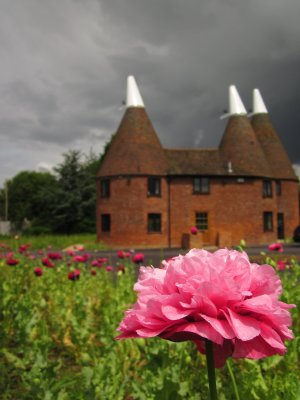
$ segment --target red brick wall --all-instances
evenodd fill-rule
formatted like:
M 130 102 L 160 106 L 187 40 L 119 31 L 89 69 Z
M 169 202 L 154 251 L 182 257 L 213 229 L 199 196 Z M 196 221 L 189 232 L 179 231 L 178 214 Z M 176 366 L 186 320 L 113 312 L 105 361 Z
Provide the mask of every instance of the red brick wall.
M 282 181 L 281 184 L 282 192 L 281 196 L 278 196 L 278 212 L 284 212 L 285 237 L 287 238 L 292 237 L 295 229 L 299 224 L 299 199 L 298 201 L 299 184 L 296 182 L 286 181 Z
M 110 186 L 110 198 L 102 198 L 98 197 L 97 212 L 97 238 L 110 246 L 123 248 L 148 247 L 168 247 L 168 232 L 167 209 L 167 185 L 165 177 L 161 179 L 161 197 L 148 196 L 147 191 L 147 177 L 134 177 L 130 178 L 117 178 L 111 179 Z M 148 213 L 162 213 L 162 228 L 161 233 L 148 233 L 148 226 L 147 219 Z M 101 214 L 111 214 L 111 231 L 108 233 L 101 233 Z
M 236 245 L 243 239 L 249 244 L 267 244 L 277 240 L 277 212 L 283 212 L 285 221 L 285 237 L 291 237 L 294 229 L 299 223 L 298 194 L 298 182 L 282 181 L 282 196 L 276 196 L 275 181 L 272 181 L 273 194 L 272 198 L 262 198 L 262 179 L 246 179 L 244 183 L 238 183 L 236 178 L 211 178 L 210 189 L 210 194 L 193 194 L 192 178 L 178 178 L 172 177 L 170 184 L 170 204 L 171 230 L 170 243 L 171 247 L 181 247 L 183 233 L 190 234 L 190 228 L 195 225 L 195 212 L 207 212 L 209 219 L 209 230 L 204 234 L 200 233 L 195 237 L 191 238 L 190 244 L 220 245 L 220 247 Z M 108 199 L 99 199 L 97 209 L 98 239 L 113 247 L 125 248 L 130 247 L 168 247 L 169 243 L 168 230 L 168 184 L 165 178 L 161 178 L 161 197 L 147 197 L 147 177 L 133 177 L 131 178 L 111 178 L 110 195 Z M 162 233 L 147 233 L 147 213 L 162 213 Z M 263 211 L 273 212 L 273 232 L 263 232 Z M 101 233 L 101 213 L 111 214 L 111 233 Z
M 180 246 L 183 233 L 189 233 L 190 227 L 195 225 L 195 212 L 207 212 L 209 221 L 209 232 L 200 235 L 204 244 L 227 246 L 237 245 L 242 238 L 249 244 L 266 244 L 277 240 L 277 212 L 283 212 L 285 220 L 285 237 L 290 237 L 299 220 L 298 209 L 298 200 L 297 193 L 299 185 L 295 182 L 282 182 L 282 196 L 277 196 L 275 192 L 275 181 L 272 182 L 273 194 L 272 198 L 262 198 L 262 179 L 245 179 L 244 183 L 238 183 L 236 178 L 212 178 L 210 186 L 210 194 L 192 194 L 192 178 L 173 178 L 171 185 L 171 216 L 172 224 L 171 243 L 172 247 Z M 263 232 L 263 215 L 265 211 L 273 212 L 273 232 Z

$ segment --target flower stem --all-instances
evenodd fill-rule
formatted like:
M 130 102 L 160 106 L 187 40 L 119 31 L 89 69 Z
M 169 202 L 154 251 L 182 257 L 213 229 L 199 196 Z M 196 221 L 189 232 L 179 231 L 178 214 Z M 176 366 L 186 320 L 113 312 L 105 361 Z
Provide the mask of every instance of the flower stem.
M 210 400 L 217 400 L 216 377 L 215 379 L 215 375 L 214 361 L 213 352 L 213 343 L 210 341 L 206 339 L 205 342 L 206 354 L 207 368 L 209 385 L 210 395 Z
M 226 362 L 229 373 L 230 374 L 233 386 L 236 400 L 240 400 L 239 394 L 235 378 L 232 368 L 231 369 L 231 364 L 229 360 L 226 361 Z

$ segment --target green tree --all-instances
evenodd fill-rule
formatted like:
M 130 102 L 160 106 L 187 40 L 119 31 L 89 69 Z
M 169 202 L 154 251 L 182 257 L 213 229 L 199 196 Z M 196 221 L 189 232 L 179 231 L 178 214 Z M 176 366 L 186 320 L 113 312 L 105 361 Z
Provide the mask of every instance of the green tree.
M 8 218 L 18 230 L 21 228 L 24 220 L 32 221 L 32 225 L 43 225 L 49 229 L 50 229 L 49 212 L 51 210 L 52 194 L 56 187 L 57 183 L 55 176 L 47 172 L 22 171 L 6 183 L 7 184 L 8 206 Z M 2 198 L 4 195 L 4 188 L 2 191 Z
M 63 155 L 64 161 L 55 168 L 58 180 L 58 190 L 57 195 L 59 200 L 56 205 L 53 215 L 54 231 L 64 233 L 89 232 L 95 232 L 95 227 L 96 223 L 95 218 L 96 196 L 96 181 L 95 177 L 99 162 L 94 154 L 90 154 L 85 161 L 82 161 L 83 156 L 81 152 L 77 150 L 71 150 Z

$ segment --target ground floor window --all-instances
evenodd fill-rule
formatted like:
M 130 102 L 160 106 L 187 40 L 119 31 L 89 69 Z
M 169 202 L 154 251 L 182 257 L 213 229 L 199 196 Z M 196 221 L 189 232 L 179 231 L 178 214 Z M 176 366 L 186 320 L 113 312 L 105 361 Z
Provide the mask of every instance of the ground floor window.
M 273 231 L 273 213 L 268 211 L 263 213 L 263 226 L 264 232 Z
M 110 224 L 111 226 L 110 214 L 102 214 L 101 217 L 101 228 L 102 232 L 110 232 Z
M 148 232 L 161 232 L 161 214 L 155 213 L 152 213 L 148 214 Z
M 197 229 L 202 231 L 204 230 L 208 230 L 208 213 L 206 212 L 196 212 L 196 225 Z

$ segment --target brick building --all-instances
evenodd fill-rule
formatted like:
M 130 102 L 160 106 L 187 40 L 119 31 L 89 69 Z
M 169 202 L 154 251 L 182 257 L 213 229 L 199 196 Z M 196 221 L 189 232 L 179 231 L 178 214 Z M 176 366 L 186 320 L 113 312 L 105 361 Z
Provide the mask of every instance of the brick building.
M 97 179 L 97 239 L 113 247 L 190 247 L 206 245 L 231 246 L 237 244 L 243 239 L 249 244 L 264 244 L 292 236 L 294 228 L 299 224 L 298 189 L 298 181 L 286 152 L 270 120 L 266 107 L 258 90 L 253 90 L 253 115 L 250 121 L 235 86 L 229 87 L 229 105 L 228 122 L 223 136 L 218 148 L 170 149 L 163 148 L 147 114 L 139 90 L 133 77 L 128 77 L 126 111 L 101 164 Z M 197 226 L 199 233 L 195 236 L 190 235 L 191 226 Z

